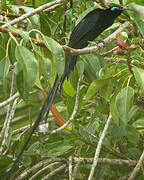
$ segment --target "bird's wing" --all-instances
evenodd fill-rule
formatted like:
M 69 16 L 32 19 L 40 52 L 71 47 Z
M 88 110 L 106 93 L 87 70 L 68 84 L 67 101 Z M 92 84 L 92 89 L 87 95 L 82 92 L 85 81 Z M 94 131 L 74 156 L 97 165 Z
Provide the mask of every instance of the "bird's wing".
M 70 35 L 69 46 L 71 47 L 75 46 L 75 43 L 76 45 L 79 41 L 79 40 L 83 38 L 85 34 L 87 34 L 96 24 L 99 18 L 100 14 L 100 11 L 103 9 L 96 9 L 92 11 L 85 16 L 76 26 L 73 30 L 71 36 Z

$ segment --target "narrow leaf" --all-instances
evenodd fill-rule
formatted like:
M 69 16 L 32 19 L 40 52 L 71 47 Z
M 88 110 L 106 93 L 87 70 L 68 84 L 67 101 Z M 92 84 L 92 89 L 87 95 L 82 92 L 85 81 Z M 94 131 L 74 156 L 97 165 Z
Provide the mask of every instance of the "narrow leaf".
M 2 95 L 6 95 L 8 82 L 7 81 L 7 76 L 9 71 L 10 63 L 9 58 L 8 57 L 4 57 L 0 62 L 0 82 L 3 86 L 3 94 L 1 91 L 0 95 L 1 93 L 0 98 Z
M 37 61 L 34 56 L 29 50 L 22 46 L 18 47 L 16 47 L 16 49 L 15 53 L 17 61 L 22 65 L 25 81 L 27 81 L 28 85 L 31 87 L 33 86 L 36 80 L 37 74 Z
M 136 81 L 140 88 L 142 88 L 144 91 L 144 70 L 140 68 L 134 67 L 131 69 L 133 70 Z
M 87 91 L 86 96 L 87 101 L 89 99 L 99 90 L 107 84 L 108 84 L 109 80 L 110 79 L 96 79 L 98 80 L 94 80 L 91 84 Z
M 64 52 L 61 46 L 56 41 L 49 37 L 45 36 L 44 35 L 43 39 L 46 46 L 51 52 L 55 61 L 57 72 L 59 76 L 61 76 L 63 72 L 64 68 Z
M 18 63 L 15 69 L 16 75 L 17 75 L 16 78 L 17 87 L 19 92 L 24 99 L 27 99 L 28 97 L 29 92 L 31 88 L 35 83 L 37 78 L 37 70 L 38 68 L 37 61 L 34 56 L 29 50 L 22 46 L 18 47 L 16 47 L 15 55 L 18 62 Z
M 63 90 L 70 96 L 74 96 L 76 92 L 75 89 L 74 89 L 69 81 L 65 80 L 63 84 Z
M 116 101 L 116 106 L 118 111 L 119 117 L 119 119 L 123 121 L 125 123 L 127 123 L 128 119 L 128 114 L 132 104 L 133 99 L 134 91 L 131 87 L 127 87 L 123 89 L 122 89 L 118 95 L 117 94 Z

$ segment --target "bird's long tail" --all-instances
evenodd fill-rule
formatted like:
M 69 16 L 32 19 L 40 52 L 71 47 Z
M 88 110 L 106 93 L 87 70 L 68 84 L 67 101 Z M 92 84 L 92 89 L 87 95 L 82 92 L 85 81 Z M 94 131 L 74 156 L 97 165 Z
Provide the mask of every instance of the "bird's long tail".
M 66 51 L 66 56 L 65 67 L 64 72 L 59 82 L 59 78 L 57 74 L 55 80 L 55 81 L 52 88 L 50 90 L 44 103 L 42 107 L 39 115 L 34 124 L 35 125 L 33 125 L 28 137 L 25 142 L 25 143 L 22 148 L 20 152 L 17 157 L 17 158 L 9 171 L 7 175 L 6 180 L 9 180 L 12 172 L 14 169 L 16 165 L 19 161 L 21 157 L 21 156 L 24 151 L 30 140 L 32 135 L 38 126 L 40 122 L 46 113 L 46 119 L 47 119 L 52 103 L 58 89 L 59 85 L 61 90 L 63 83 L 66 77 L 68 80 L 70 72 L 74 69 L 76 62 L 77 56 L 73 56 L 71 53 L 67 52 Z
M 66 58 L 65 63 L 65 67 L 64 72 L 61 78 L 60 83 L 60 91 L 62 88 L 62 86 L 65 79 L 66 77 L 68 80 L 70 72 L 73 71 L 76 63 L 77 56 L 72 55 L 70 52 L 66 52 L 65 55 L 65 60 Z
M 20 152 L 17 157 L 17 158 L 9 171 L 7 175 L 6 180 L 9 180 L 12 172 L 14 169 L 16 165 L 19 161 L 21 157 L 21 156 L 30 140 L 32 135 L 38 126 L 40 122 L 44 116 L 47 110 L 47 114 L 46 115 L 47 117 L 50 110 L 52 103 L 56 93 L 59 86 L 59 78 L 57 74 L 55 80 L 55 81 L 53 85 L 53 86 L 49 92 L 45 101 L 42 107 L 39 115 L 34 124 L 35 125 L 33 125 L 28 137 L 25 142 Z

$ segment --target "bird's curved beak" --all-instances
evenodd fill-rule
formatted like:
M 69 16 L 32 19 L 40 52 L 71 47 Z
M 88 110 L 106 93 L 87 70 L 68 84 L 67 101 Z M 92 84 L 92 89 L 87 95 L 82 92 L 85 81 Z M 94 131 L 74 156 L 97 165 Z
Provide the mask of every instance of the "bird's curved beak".
M 136 11 L 132 8 L 124 7 L 126 8 L 123 8 L 124 11 L 128 10 L 132 11 Z

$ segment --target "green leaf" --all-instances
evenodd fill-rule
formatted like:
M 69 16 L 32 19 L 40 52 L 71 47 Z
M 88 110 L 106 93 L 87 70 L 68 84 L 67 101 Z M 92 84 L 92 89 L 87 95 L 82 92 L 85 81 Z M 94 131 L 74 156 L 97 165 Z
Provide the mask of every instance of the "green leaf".
M 17 45 L 15 53 L 16 58 L 19 63 L 17 66 L 15 70 L 16 70 L 17 78 L 16 77 L 17 85 L 17 86 L 21 95 L 23 98 L 27 96 L 31 88 L 34 84 L 36 82 L 37 76 L 37 72 L 38 68 L 37 61 L 34 56 L 29 50 L 22 46 L 18 47 Z
M 0 84 L 2 84 L 3 88 L 3 92 L 0 93 L 0 99 L 2 96 L 6 96 L 8 82 L 7 81 L 7 77 L 9 70 L 10 66 L 10 62 L 8 57 L 4 57 L 0 62 Z
M 84 71 L 84 62 L 80 60 L 78 62 L 77 60 L 76 66 L 78 73 L 79 78 L 83 73 Z
M 86 88 L 85 87 L 81 87 L 79 94 L 78 106 L 77 113 L 78 114 L 81 108 L 83 100 L 84 95 L 85 97 Z M 69 115 L 71 115 L 73 111 L 75 105 L 76 93 L 75 95 L 71 97 L 67 106 L 67 108 Z
M 128 155 L 130 159 L 137 160 L 139 159 L 142 153 L 140 150 L 140 149 L 132 147 L 133 148 L 128 148 Z
M 1 158 L 0 162 L 0 166 L 7 165 L 13 162 L 11 158 L 5 155 L 2 155 Z
M 31 145 L 28 149 L 24 154 L 28 156 L 31 155 L 31 156 L 36 154 L 40 154 L 40 150 L 39 152 L 40 146 L 40 142 L 36 141 L 35 143 L 31 144 Z
M 1 9 L 5 11 L 7 10 L 7 5 L 6 0 L 1 0 Z
M 8 134 L 8 136 L 6 144 L 7 148 L 11 147 L 10 146 L 11 141 L 12 137 L 12 129 L 11 126 Z
M 139 134 L 136 128 L 132 126 L 128 125 L 126 128 L 127 136 L 128 140 L 133 143 L 137 144 L 139 140 Z
M 30 88 L 31 87 L 34 85 L 34 84 L 36 80 L 38 67 L 37 61 L 34 56 L 29 50 L 22 46 L 20 46 L 18 47 L 17 45 L 15 53 L 17 61 L 21 64 L 23 69 L 25 81 L 27 81 L 27 82 Z
M 112 132 L 111 130 L 112 135 L 112 139 L 117 142 L 121 139 L 120 138 L 127 135 L 126 128 L 126 127 L 123 122 L 118 123 L 121 124 L 119 126 L 115 125 L 113 127 Z
M 11 39 L 8 50 L 8 54 L 11 64 L 14 64 L 16 61 L 15 53 L 16 43 L 13 39 Z
M 133 7 L 135 10 L 136 12 L 137 10 L 138 15 L 139 13 L 142 20 L 144 17 L 144 6 L 143 6 L 137 5 L 133 3 Z M 143 4 L 144 5 L 144 1 Z
M 134 67 L 132 69 L 134 73 L 135 78 L 137 83 L 140 87 L 141 88 L 144 90 L 144 70 L 140 68 Z
M 29 20 L 32 22 L 28 24 L 28 31 L 31 29 L 35 29 L 33 28 L 38 29 L 40 29 L 39 16 L 40 15 L 36 14 L 34 15 L 29 17 Z M 23 14 L 30 12 L 35 9 L 27 6 L 17 6 L 19 5 L 15 6 L 14 5 L 12 6 L 11 7 L 11 11 L 13 11 L 13 13 L 18 13 L 16 14 L 23 12 Z
M 118 111 L 116 107 L 116 100 L 117 92 L 111 97 L 110 102 L 110 111 L 113 119 L 117 126 L 118 126 L 119 120 L 119 116 Z
M 18 29 L 17 29 L 12 26 L 8 24 L 7 28 L 8 26 L 8 30 L 9 29 L 19 34 L 25 42 L 28 42 L 29 40 L 29 36 L 28 32 Z
M 41 31 L 44 35 L 49 36 L 51 36 L 51 31 L 50 26 L 49 19 L 47 14 L 43 12 L 41 12 L 40 15 L 40 25 Z
M 48 79 L 49 79 L 51 75 L 51 71 L 52 67 L 51 66 L 51 62 L 49 58 L 45 58 L 40 48 L 33 43 L 32 42 L 33 51 L 34 51 L 36 56 L 39 63 L 39 74 L 38 72 L 36 83 L 38 86 L 39 88 L 39 84 L 41 87 L 40 83 L 41 83 L 39 79 L 39 77 L 41 77 L 42 75 L 43 79 L 43 84 L 46 85 L 47 88 Z
M 143 117 L 139 119 L 134 122 L 133 125 L 135 128 L 142 127 L 144 127 L 144 117 Z
M 45 4 L 45 0 L 35 0 L 35 4 L 34 2 L 35 7 L 38 7 L 44 4 Z
M 91 7 L 87 9 L 79 15 L 77 20 L 76 23 L 77 24 L 91 11 L 94 9 Z
M 105 64 L 104 58 L 98 54 L 85 54 L 87 55 L 82 55 L 82 57 L 84 60 L 85 61 L 88 63 L 89 67 L 91 70 L 96 76 L 97 78 L 98 76 L 98 74 L 100 70 Z
M 16 83 L 17 89 L 23 99 L 28 100 L 29 98 L 29 94 L 30 88 L 25 78 L 23 68 L 22 70 L 22 65 L 19 63 L 17 63 L 14 70 L 15 70 L 16 78 Z
M 70 82 L 70 80 L 69 82 L 66 78 L 63 84 L 63 89 L 65 92 L 66 93 L 68 94 L 66 95 L 73 96 L 74 96 L 76 92 L 76 91 L 72 86 Z
M 39 73 L 38 71 L 36 80 L 35 84 L 38 88 L 42 89 L 42 87 L 39 77 Z
M 47 155 L 49 156 L 47 157 L 57 157 L 61 155 L 66 154 L 71 148 L 72 150 L 72 146 L 68 145 L 63 145 L 59 146 L 52 148 L 49 150 Z
M 129 4 L 133 2 L 137 4 L 144 5 L 144 1 L 142 0 L 136 0 L 138 1 L 134 0 L 126 0 L 125 5 Z
M 144 37 L 144 29 L 143 26 L 144 28 L 144 23 L 142 19 L 141 19 L 139 14 L 137 13 L 133 13 L 134 20 L 135 20 L 139 30 L 143 37 Z
M 115 86 L 115 79 L 113 78 L 111 79 L 109 79 L 108 84 L 103 87 L 101 91 L 104 98 L 105 98 L 108 102 L 110 98 L 113 90 L 114 84 Z
M 61 77 L 62 73 L 63 75 L 64 67 L 64 52 L 61 46 L 56 41 L 49 37 L 45 36 L 43 36 L 43 39 L 46 46 L 50 51 L 52 54 L 55 61 L 57 72 L 60 77 Z
M 2 36 L 0 36 L 0 43 L 1 41 L 0 46 L 0 61 L 5 57 L 6 53 L 6 51 L 4 45 L 4 41 Z
M 127 123 L 128 119 L 128 114 L 132 104 L 133 100 L 134 92 L 133 88 L 129 87 L 125 87 L 127 88 L 122 89 L 119 93 L 116 98 L 116 106 L 118 111 L 119 117 L 119 119 L 125 123 Z
M 107 84 L 108 84 L 110 79 L 109 78 L 107 79 L 98 79 L 93 81 L 90 85 L 87 91 L 86 96 L 86 100 L 90 99 L 96 92 L 102 88 Z
M 141 112 L 139 108 L 135 105 L 133 105 L 130 110 L 129 113 L 129 120 L 133 121 L 137 119 L 137 117 L 138 119 L 141 114 Z

